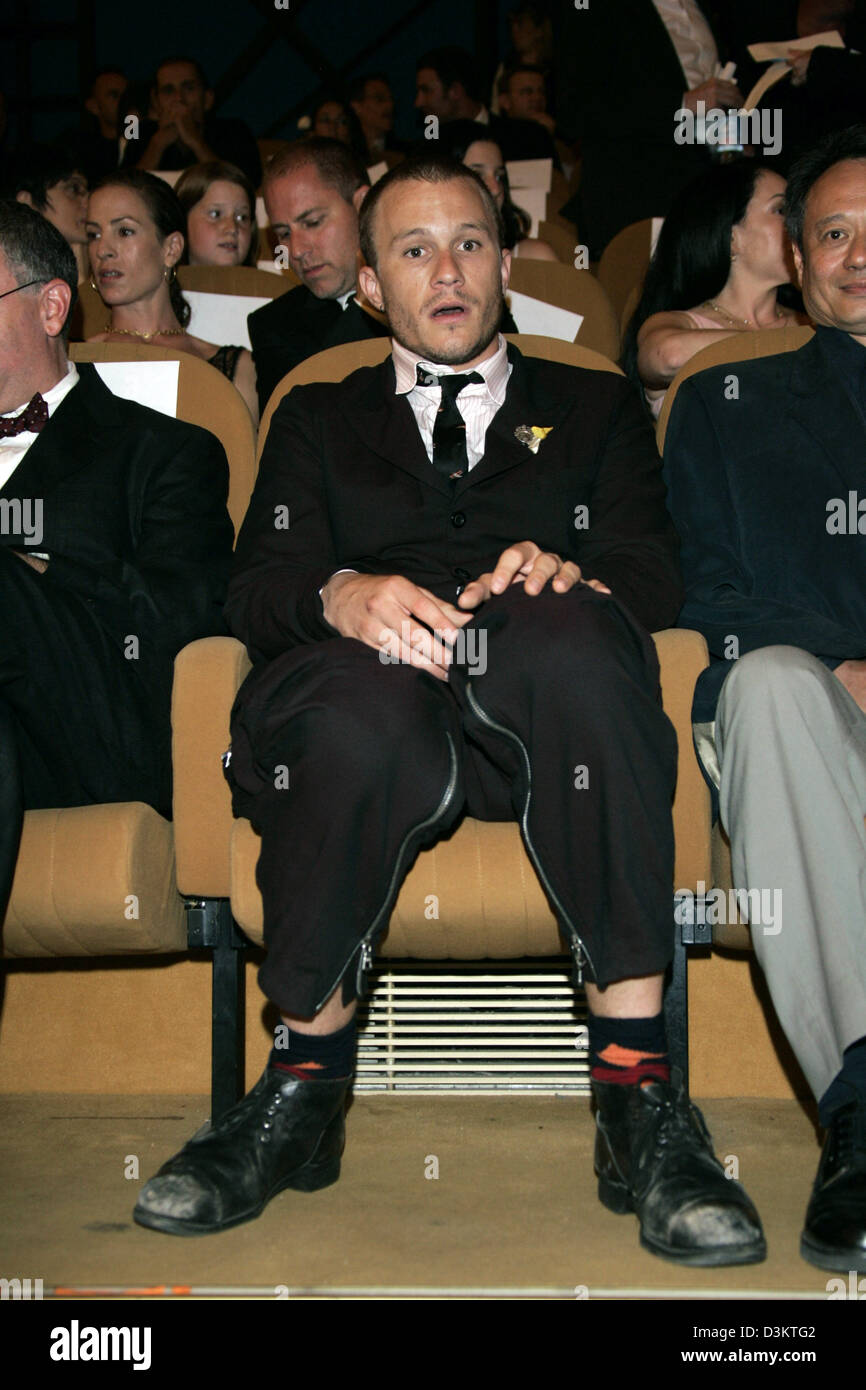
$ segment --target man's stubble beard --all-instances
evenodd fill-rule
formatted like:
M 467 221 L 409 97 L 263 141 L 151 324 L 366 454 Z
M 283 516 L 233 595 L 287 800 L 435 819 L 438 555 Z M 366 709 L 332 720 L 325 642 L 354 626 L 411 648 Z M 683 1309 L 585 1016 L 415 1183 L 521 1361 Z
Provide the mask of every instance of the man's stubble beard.
M 396 322 L 389 311 L 388 301 L 384 299 L 384 311 L 392 337 L 405 348 L 425 361 L 445 366 L 456 366 L 473 361 L 478 358 L 496 337 L 506 307 L 504 294 L 500 288 L 498 299 L 491 302 L 476 341 L 468 347 L 444 351 L 433 348 L 432 344 L 426 343 L 416 336 L 417 330 L 414 325 L 409 329 L 399 321 L 399 316 Z

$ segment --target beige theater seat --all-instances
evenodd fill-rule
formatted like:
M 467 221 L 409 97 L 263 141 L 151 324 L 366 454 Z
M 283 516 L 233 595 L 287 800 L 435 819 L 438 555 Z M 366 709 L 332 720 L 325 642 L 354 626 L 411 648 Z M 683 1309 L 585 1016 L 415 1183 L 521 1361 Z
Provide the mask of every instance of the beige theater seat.
M 614 236 L 603 251 L 598 267 L 598 278 L 608 295 L 618 316 L 622 320 L 627 302 L 635 289 L 640 290 L 651 258 L 652 218 L 646 218 L 624 228 Z
M 512 259 L 509 288 L 519 293 L 583 316 L 576 340 L 578 345 L 602 354 L 613 362 L 617 360 L 620 348 L 619 325 L 616 312 L 598 279 L 588 270 L 576 270 L 572 263 Z
M 247 820 L 234 821 L 220 759 L 229 744 L 229 717 L 236 690 L 251 666 L 243 646 L 231 638 L 214 638 L 189 645 L 176 659 L 173 705 L 174 814 L 179 890 L 200 901 L 201 921 L 223 962 L 225 974 L 222 1040 L 214 1039 L 214 1057 L 220 1056 L 222 1073 L 214 1076 L 213 1114 L 233 1103 L 241 1089 L 240 1029 L 230 1016 L 230 1004 L 238 1001 L 242 981 L 234 922 L 256 943 L 262 942 L 262 905 L 254 877 L 259 842 Z M 385 956 L 468 959 L 563 955 L 564 946 L 515 824 L 492 824 L 466 819 L 451 838 L 421 852 L 399 895 L 381 951 Z M 676 886 L 694 889 L 700 880 L 709 881 L 710 799 L 693 751 L 690 717 L 694 685 L 707 660 L 705 640 L 696 633 L 674 630 L 657 635 L 664 706 L 678 732 L 680 755 L 675 805 Z M 296 385 L 340 379 L 358 367 L 380 363 L 390 350 L 387 339 L 348 344 L 318 354 L 284 377 L 271 398 L 259 429 L 260 452 L 278 400 Z M 559 340 L 517 336 L 512 338 L 525 354 L 616 373 L 620 370 L 607 358 Z M 686 971 L 684 946 L 679 942 L 667 1010 L 672 1046 L 684 1068 L 687 1064 L 685 1001 Z M 432 924 L 424 915 L 425 897 L 433 891 L 440 896 L 440 920 Z
M 179 952 L 187 947 L 187 925 L 175 878 L 174 836 L 171 824 L 145 803 L 134 802 L 26 812 L 10 903 L 3 926 L 3 954 L 8 957 L 93 956 Z M 215 369 L 190 355 L 144 345 L 74 344 L 69 355 L 77 362 L 172 360 L 179 363 L 177 417 L 207 427 L 221 440 L 229 459 L 234 496 L 230 499 L 230 513 L 237 529 L 246 505 L 254 472 L 254 432 L 248 409 L 232 385 Z

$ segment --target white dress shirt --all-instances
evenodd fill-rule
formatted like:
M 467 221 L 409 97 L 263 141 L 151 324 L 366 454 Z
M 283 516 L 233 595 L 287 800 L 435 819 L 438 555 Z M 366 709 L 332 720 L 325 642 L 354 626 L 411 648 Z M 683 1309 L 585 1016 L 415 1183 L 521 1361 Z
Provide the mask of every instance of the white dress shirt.
M 472 469 L 483 456 L 486 431 L 496 413 L 504 403 L 512 367 L 507 358 L 507 344 L 500 333 L 496 352 L 472 369 L 483 377 L 483 382 L 466 385 L 457 398 L 457 407 L 466 423 L 466 438 L 468 469 Z M 416 368 L 419 364 L 434 375 L 455 374 L 455 368 L 434 363 L 415 354 L 394 340 L 392 350 L 396 379 L 396 395 L 406 395 L 415 416 L 428 457 L 433 460 L 433 433 L 442 395 L 440 386 L 417 386 Z
M 30 431 L 23 431 L 19 434 L 0 439 L 0 488 L 2 488 L 13 474 L 30 447 L 38 437 L 38 432 Z M 49 419 L 62 401 L 79 380 L 76 364 L 69 362 L 66 375 L 47 392 L 42 393 L 48 409 Z M 26 401 L 13 410 L 5 413 L 1 418 L 10 418 L 21 413 L 30 402 Z
M 653 0 L 655 7 L 667 29 L 675 48 L 686 78 L 688 90 L 693 90 L 714 75 L 718 61 L 718 52 L 712 32 L 696 0 Z

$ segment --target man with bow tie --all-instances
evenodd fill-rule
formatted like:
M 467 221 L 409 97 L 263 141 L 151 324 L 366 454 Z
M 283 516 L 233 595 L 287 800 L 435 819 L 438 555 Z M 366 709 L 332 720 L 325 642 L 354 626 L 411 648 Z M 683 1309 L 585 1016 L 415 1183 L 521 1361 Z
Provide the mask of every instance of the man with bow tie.
M 733 1263 L 763 1258 L 761 1225 L 742 1187 L 725 1179 L 695 1109 L 671 1078 L 661 1009 L 663 972 L 673 953 L 671 801 L 676 771 L 676 738 L 661 706 L 657 659 L 649 632 L 673 623 L 681 600 L 675 536 L 665 509 L 659 459 L 638 402 L 624 379 L 524 357 L 498 333 L 509 266 L 497 206 L 480 178 L 466 167 L 435 155 L 406 160 L 374 187 L 361 208 L 362 290 L 392 327 L 392 356 L 336 385 L 312 385 L 291 391 L 274 414 L 253 499 L 240 538 L 226 615 L 255 662 L 235 705 L 227 770 L 237 814 L 248 815 L 263 837 L 259 867 L 268 951 L 259 982 L 283 1015 L 268 1066 L 258 1085 L 203 1138 L 191 1142 L 141 1190 L 136 1220 L 175 1235 L 220 1230 L 251 1218 L 283 1187 L 313 1190 L 338 1178 L 344 1131 L 343 1110 L 354 1064 L 355 998 L 417 848 L 453 828 L 460 816 L 519 821 L 527 849 L 587 988 L 601 1199 L 615 1211 L 638 1211 L 645 1246 L 688 1265 Z M 290 528 L 274 529 L 275 508 L 289 507 Z
M 169 702 L 174 654 L 190 640 L 219 631 L 233 533 L 226 510 L 227 466 L 222 445 L 209 433 L 112 395 L 90 363 L 77 367 L 67 360 L 64 331 L 78 282 L 75 260 L 61 233 L 37 213 L 19 202 L 0 205 L 0 920 L 2 924 L 12 882 L 24 810 L 137 800 L 171 814 Z

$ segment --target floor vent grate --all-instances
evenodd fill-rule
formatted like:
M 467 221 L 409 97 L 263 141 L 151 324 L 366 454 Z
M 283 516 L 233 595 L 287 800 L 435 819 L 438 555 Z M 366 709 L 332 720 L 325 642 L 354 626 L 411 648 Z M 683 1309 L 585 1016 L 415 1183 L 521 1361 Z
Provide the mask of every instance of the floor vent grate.
M 574 989 L 569 958 L 536 960 L 432 963 L 390 962 L 371 971 L 370 992 L 359 1008 L 359 1042 L 355 1092 L 476 1093 L 517 1092 L 589 1094 L 589 1075 L 585 996 Z

